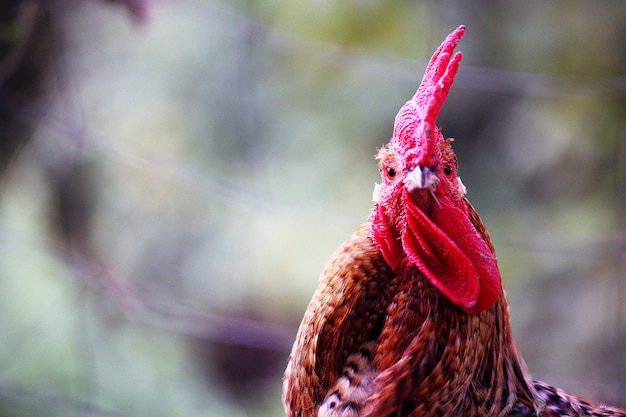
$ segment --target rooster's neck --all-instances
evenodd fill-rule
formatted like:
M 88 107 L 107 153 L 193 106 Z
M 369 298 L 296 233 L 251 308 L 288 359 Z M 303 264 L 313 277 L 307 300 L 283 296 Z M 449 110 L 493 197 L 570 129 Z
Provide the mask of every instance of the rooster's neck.
M 484 416 L 498 415 L 503 409 L 509 409 L 519 399 L 533 399 L 535 395 L 523 361 L 512 339 L 506 295 L 503 290 L 497 302 L 489 308 L 478 314 L 469 315 L 446 299 L 415 267 L 405 265 L 402 271 L 393 277 L 390 286 L 394 291 L 386 310 L 373 361 L 373 367 L 379 371 L 378 386 L 383 387 L 380 394 L 376 394 L 372 407 L 376 408 L 376 400 L 383 404 L 388 397 L 391 406 L 396 391 L 409 388 L 402 386 L 402 376 L 411 383 L 412 399 L 425 416 L 441 415 L 442 398 L 448 399 L 447 410 L 454 410 L 456 415 L 467 415 L 478 406 L 485 411 Z

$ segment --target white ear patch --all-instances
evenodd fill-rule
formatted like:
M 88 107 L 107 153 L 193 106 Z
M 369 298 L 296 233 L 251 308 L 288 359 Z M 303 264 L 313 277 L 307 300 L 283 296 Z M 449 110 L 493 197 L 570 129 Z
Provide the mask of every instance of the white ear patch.
M 381 185 L 377 183 L 375 183 L 373 194 L 373 196 L 372 198 L 374 202 L 378 202 L 380 199 L 380 189 Z

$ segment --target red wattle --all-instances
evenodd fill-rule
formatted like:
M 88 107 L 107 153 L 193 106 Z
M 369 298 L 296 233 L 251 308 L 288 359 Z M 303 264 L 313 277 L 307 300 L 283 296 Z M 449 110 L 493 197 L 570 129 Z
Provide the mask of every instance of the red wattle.
M 399 241 L 393 235 L 392 227 L 388 220 L 384 206 L 377 204 L 372 214 L 372 220 L 371 229 L 374 242 L 388 264 L 393 271 L 397 271 L 402 259 L 402 248 Z
M 407 190 L 402 193 L 406 210 L 407 225 L 402 237 L 402 245 L 408 260 L 417 266 L 439 291 L 469 314 L 480 312 L 494 303 L 499 296 L 501 281 L 495 258 L 488 246 L 476 230 L 465 213 L 446 198 L 441 198 L 433 211 L 432 220 L 413 203 Z

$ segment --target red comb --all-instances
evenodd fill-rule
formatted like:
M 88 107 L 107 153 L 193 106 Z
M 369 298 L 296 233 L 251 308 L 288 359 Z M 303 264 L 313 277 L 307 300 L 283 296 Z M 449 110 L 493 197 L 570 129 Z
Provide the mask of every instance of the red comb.
M 410 159 L 412 164 L 431 166 L 436 163 L 437 135 L 436 118 L 447 96 L 456 74 L 462 55 L 459 51 L 452 57 L 452 52 L 464 34 L 465 26 L 460 26 L 447 37 L 432 56 L 426 68 L 422 81 L 413 98 L 402 107 L 396 117 L 392 142 L 400 148 L 401 154 Z

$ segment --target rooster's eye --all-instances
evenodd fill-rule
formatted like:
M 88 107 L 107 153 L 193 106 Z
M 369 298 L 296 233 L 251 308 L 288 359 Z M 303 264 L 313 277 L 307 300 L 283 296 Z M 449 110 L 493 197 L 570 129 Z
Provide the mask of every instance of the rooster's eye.
M 445 175 L 448 176 L 452 173 L 452 167 L 448 165 L 448 166 L 445 167 L 444 170 Z
M 389 168 L 386 169 L 386 174 L 388 179 L 393 180 L 396 174 L 396 172 L 394 168 L 389 167 Z

